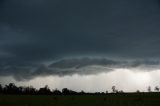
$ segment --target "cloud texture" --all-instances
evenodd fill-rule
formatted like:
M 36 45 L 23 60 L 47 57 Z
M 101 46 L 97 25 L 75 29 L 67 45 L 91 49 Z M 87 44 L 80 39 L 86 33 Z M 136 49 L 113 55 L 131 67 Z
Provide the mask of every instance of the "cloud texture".
M 36 75 L 47 75 L 51 74 L 56 75 L 65 75 L 77 73 L 81 73 L 85 74 L 90 73 L 99 73 L 95 67 L 98 65 L 105 67 L 112 66 L 123 66 L 128 67 L 141 64 L 159 64 L 160 54 L 160 19 L 160 5 L 159 0 L 97 0 L 77 0 L 79 1 L 71 0 L 68 1 L 64 0 L 0 0 L 0 68 L 0 76 L 9 75 L 15 76 L 16 79 L 29 79 Z M 102 56 L 103 58 L 97 60 L 93 56 Z M 54 61 L 50 66 L 46 65 L 49 61 Z M 80 56 L 84 56 L 88 58 L 77 59 Z M 64 59 L 68 57 L 72 57 L 76 59 Z M 91 66 L 92 68 L 82 69 Z M 141 63 L 136 63 L 139 59 Z M 132 63 L 132 60 L 137 61 Z M 125 61 L 130 61 L 129 63 Z M 94 72 L 93 69 L 97 72 Z M 110 70 L 110 68 L 106 70 Z

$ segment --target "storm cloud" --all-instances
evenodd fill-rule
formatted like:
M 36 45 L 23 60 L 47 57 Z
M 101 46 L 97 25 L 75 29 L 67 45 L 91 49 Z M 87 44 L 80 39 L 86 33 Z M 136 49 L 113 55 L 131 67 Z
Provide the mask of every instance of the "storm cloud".
M 71 58 L 65 58 L 52 62 L 49 64 L 38 64 L 18 63 L 12 64 L 14 63 L 9 64 L 5 64 L 1 65 L 0 72 L 0 76 L 12 76 L 18 81 L 20 81 L 29 80 L 39 76 L 50 76 L 50 75 L 63 77 L 64 76 L 71 76 L 75 74 L 84 75 L 91 75 L 103 73 L 107 73 L 115 70 L 116 69 L 138 69 L 142 71 L 153 71 L 159 68 L 160 64 L 160 62 L 159 61 L 151 60 L 132 60 L 127 61 L 117 60 L 111 60 L 104 57 L 73 57 Z
M 151 65 L 158 66 L 160 57 L 160 19 L 160 5 L 159 0 L 97 0 L 77 0 L 79 1 L 71 0 L 68 1 L 64 0 L 1 0 L 0 3 L 0 76 L 9 75 L 15 76 L 16 79 L 29 79 L 39 75 L 69 75 L 78 73 L 79 74 L 98 73 L 102 71 L 101 69 L 96 69 L 97 65 L 108 69 L 102 69 L 111 71 L 113 67 L 136 67 L 144 64 L 149 67 Z M 94 56 L 100 56 L 103 58 L 94 58 Z M 65 59 L 69 57 L 74 57 L 71 59 Z M 77 58 L 83 56 L 87 58 Z

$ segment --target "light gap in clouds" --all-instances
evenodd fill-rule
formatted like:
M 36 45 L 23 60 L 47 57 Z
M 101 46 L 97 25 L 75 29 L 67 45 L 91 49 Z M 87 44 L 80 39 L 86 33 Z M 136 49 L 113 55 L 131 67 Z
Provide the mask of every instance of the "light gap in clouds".
M 44 87 L 44 85 L 49 85 L 50 88 L 53 89 L 57 88 L 61 90 L 62 88 L 66 88 L 66 87 L 73 90 L 79 91 L 83 90 L 89 92 L 97 92 L 101 91 L 105 92 L 106 90 L 111 91 L 111 87 L 114 85 L 118 88 L 116 89 L 122 90 L 126 92 L 133 92 L 137 90 L 137 89 L 141 91 L 147 91 L 147 87 L 149 86 L 156 87 L 154 86 L 159 86 L 160 82 L 160 70 L 157 70 L 148 72 L 144 72 L 139 70 L 129 69 L 115 69 L 114 71 L 106 73 L 103 73 L 95 75 L 86 75 L 80 76 L 82 75 L 75 74 L 71 76 L 64 76 L 62 77 L 54 76 L 38 77 L 33 79 L 29 81 L 16 81 L 11 77 L 6 78 L 8 77 L 1 78 L 1 82 L 5 84 L 10 83 L 8 82 L 12 81 L 19 86 L 27 86 L 31 85 L 37 88 Z

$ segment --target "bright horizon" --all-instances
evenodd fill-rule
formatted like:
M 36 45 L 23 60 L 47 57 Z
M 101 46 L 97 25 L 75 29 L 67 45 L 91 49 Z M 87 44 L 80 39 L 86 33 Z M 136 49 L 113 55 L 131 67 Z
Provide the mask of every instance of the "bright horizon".
M 160 70 L 156 70 L 148 72 L 143 72 L 138 70 L 137 69 L 135 73 L 135 69 L 115 69 L 114 71 L 106 73 L 102 73 L 95 75 L 87 75 L 87 76 L 75 74 L 70 76 L 65 76 L 61 77 L 57 76 L 53 76 L 39 77 L 32 79 L 28 81 L 17 81 L 12 78 L 13 77 L 8 77 L 2 78 L 0 79 L 0 83 L 4 82 L 3 85 L 6 84 L 11 83 L 11 81 L 17 85 L 18 86 L 32 86 L 38 89 L 47 85 L 49 86 L 51 90 L 53 89 L 57 89 L 61 90 L 62 88 L 66 88 L 77 91 L 81 91 L 82 90 L 86 92 L 104 92 L 109 91 L 109 92 L 113 91 L 111 89 L 112 86 L 116 86 L 116 89 L 121 90 L 122 90 L 125 92 L 135 92 L 138 90 L 140 90 L 142 92 L 147 92 L 148 87 L 151 86 L 153 92 L 155 86 L 160 86 L 159 83 L 160 77 L 159 79 L 160 74 Z

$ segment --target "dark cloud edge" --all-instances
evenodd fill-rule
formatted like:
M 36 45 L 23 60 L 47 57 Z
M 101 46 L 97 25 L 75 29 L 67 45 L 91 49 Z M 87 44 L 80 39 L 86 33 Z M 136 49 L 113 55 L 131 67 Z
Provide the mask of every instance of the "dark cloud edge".
M 31 64 L 15 65 L 1 65 L 0 74 L 1 78 L 3 76 L 13 76 L 15 80 L 19 81 L 30 80 L 36 77 L 43 76 L 51 76 L 49 75 L 56 76 L 61 76 L 59 77 L 66 76 L 71 76 L 75 74 L 82 75 L 94 75 L 105 72 L 105 73 L 108 72 L 114 71 L 114 69 L 122 68 L 126 69 L 133 68 L 138 68 L 143 71 L 151 71 L 155 69 L 159 69 L 160 63 L 160 61 L 156 60 L 118 60 L 102 57 L 73 57 L 69 58 L 64 58 L 54 61 L 49 64 L 41 64 L 35 65 Z

